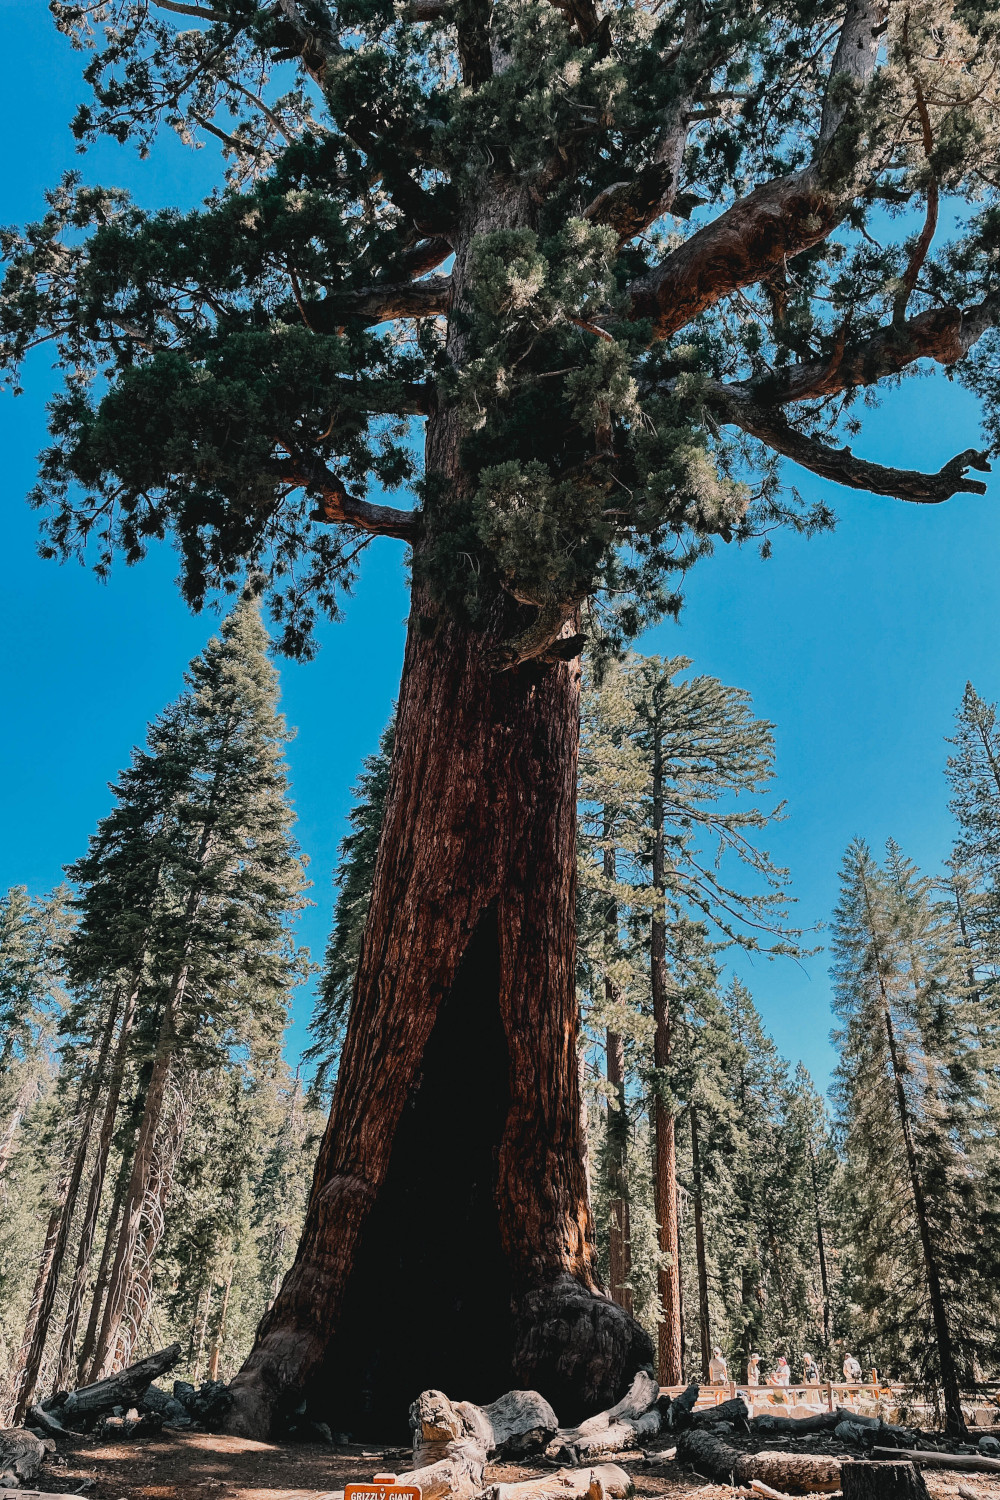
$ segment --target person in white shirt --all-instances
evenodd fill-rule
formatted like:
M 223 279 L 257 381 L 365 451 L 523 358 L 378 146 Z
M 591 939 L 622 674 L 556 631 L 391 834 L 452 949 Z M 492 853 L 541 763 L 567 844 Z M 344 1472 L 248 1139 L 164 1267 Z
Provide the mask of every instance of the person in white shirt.
M 758 1386 L 760 1383 L 760 1376 L 759 1371 L 761 1356 L 755 1353 L 751 1353 L 748 1362 L 748 1368 L 747 1383 L 751 1386 Z
M 783 1356 L 779 1357 L 775 1371 L 771 1375 L 769 1382 L 772 1386 L 781 1387 L 786 1387 L 790 1385 L 790 1370 L 786 1358 Z
M 709 1364 L 709 1380 L 712 1385 L 723 1385 L 728 1384 L 728 1368 L 720 1347 L 716 1346 L 713 1350 L 713 1356 Z
M 857 1359 L 848 1352 L 844 1359 L 843 1368 L 845 1380 L 849 1383 L 861 1382 L 861 1367 Z
M 818 1385 L 820 1382 L 820 1376 L 818 1367 L 813 1357 L 810 1353 L 805 1353 L 803 1361 L 803 1383 L 809 1385 Z

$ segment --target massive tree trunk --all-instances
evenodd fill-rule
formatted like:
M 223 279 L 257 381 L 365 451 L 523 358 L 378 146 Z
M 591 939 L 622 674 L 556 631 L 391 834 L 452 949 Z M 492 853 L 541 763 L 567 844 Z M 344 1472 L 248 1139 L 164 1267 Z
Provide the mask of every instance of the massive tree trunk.
M 482 1404 L 517 1382 L 542 1391 L 565 1422 L 612 1403 L 652 1352 L 648 1338 L 626 1313 L 597 1289 L 583 1158 L 576 1045 L 575 948 L 575 782 L 579 672 L 577 664 L 531 665 L 497 674 L 486 660 L 490 640 L 443 616 L 430 628 L 419 596 L 414 601 L 400 698 L 391 785 L 358 979 L 333 1105 L 297 1257 L 235 1383 L 234 1427 L 261 1436 L 305 1395 L 312 1409 L 355 1433 L 405 1432 L 408 1405 L 420 1389 L 445 1389 Z
M 499 671 L 511 643 L 536 615 L 483 578 L 483 615 L 475 629 L 433 599 L 423 579 L 434 555 L 436 530 L 457 524 L 451 506 L 468 494 L 458 410 L 445 405 L 427 423 L 426 465 L 431 481 L 423 540 L 415 550 L 413 592 L 388 799 L 354 998 L 333 1103 L 296 1259 L 233 1387 L 232 1429 L 262 1437 L 305 1397 L 309 1409 L 358 1434 L 406 1434 L 408 1406 L 422 1389 L 439 1388 L 483 1405 L 517 1383 L 543 1392 L 565 1423 L 612 1403 L 653 1352 L 647 1334 L 597 1286 L 580 1108 L 575 979 L 575 833 L 580 663 L 533 658 Z M 452 310 L 468 305 L 472 235 L 530 223 L 534 206 L 523 190 L 486 183 L 482 203 L 456 247 Z M 448 353 L 457 366 L 465 358 L 463 320 L 450 319 Z

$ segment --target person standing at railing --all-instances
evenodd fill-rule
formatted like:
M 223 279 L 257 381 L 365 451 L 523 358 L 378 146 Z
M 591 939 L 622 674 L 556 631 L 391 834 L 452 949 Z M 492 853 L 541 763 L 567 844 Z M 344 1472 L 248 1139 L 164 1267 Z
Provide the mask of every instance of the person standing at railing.
M 725 1385 L 729 1383 L 728 1368 L 720 1347 L 716 1346 L 713 1350 L 713 1356 L 709 1364 L 709 1381 L 714 1386 Z
M 751 1353 L 748 1360 L 748 1365 L 747 1384 L 750 1386 L 760 1386 L 760 1368 L 761 1356 L 756 1353 Z
M 803 1383 L 807 1385 L 820 1385 L 820 1374 L 819 1369 L 813 1357 L 810 1353 L 805 1353 L 803 1360 Z
M 861 1382 L 862 1373 L 860 1364 L 856 1358 L 848 1352 L 844 1359 L 843 1368 L 845 1380 L 851 1384 Z

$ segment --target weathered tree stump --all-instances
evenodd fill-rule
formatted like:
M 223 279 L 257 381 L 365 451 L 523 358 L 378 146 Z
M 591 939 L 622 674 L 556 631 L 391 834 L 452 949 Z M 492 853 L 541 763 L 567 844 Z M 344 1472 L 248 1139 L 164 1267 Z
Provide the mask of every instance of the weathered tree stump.
M 48 1451 L 56 1445 L 49 1439 L 48 1444 L 23 1428 L 0 1429 L 0 1485 L 12 1488 L 30 1482 L 40 1470 Z
M 841 1484 L 844 1500 L 929 1500 L 927 1489 L 921 1474 L 911 1462 L 844 1460 L 841 1464 Z

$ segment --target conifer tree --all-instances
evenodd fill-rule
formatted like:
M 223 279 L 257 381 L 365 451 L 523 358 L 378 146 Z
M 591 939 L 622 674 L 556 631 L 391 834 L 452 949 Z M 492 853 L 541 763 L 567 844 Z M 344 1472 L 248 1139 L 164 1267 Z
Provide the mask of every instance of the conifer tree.
M 183 1089 L 189 1066 L 201 1067 L 253 1036 L 278 1037 L 284 1022 L 284 1001 L 297 971 L 285 924 L 301 902 L 302 868 L 290 836 L 291 817 L 282 753 L 288 734 L 276 710 L 277 678 L 266 656 L 269 642 L 255 605 L 244 599 L 227 618 L 219 635 L 190 666 L 187 690 L 164 718 L 171 751 L 176 744 L 181 773 L 170 831 L 170 856 L 162 876 L 167 897 L 157 915 L 150 976 L 159 993 L 159 1014 L 150 1073 L 94 1365 L 100 1371 L 126 1355 L 119 1337 L 127 1307 L 152 1172 L 169 1175 L 170 1165 L 156 1158 L 169 1085 Z
M 760 791 L 771 774 L 773 753 L 771 726 L 753 717 L 747 695 L 707 677 L 680 680 L 689 663 L 634 656 L 609 673 L 585 705 L 581 790 L 585 803 L 582 884 L 604 908 L 598 943 L 611 1016 L 620 1016 L 624 987 L 638 988 L 621 962 L 619 930 L 629 918 L 642 955 L 640 991 L 649 995 L 648 1053 L 642 1069 L 652 1100 L 652 1133 L 656 1163 L 654 1199 L 660 1239 L 659 1377 L 664 1384 L 677 1384 L 682 1378 L 682 1331 L 675 1122 L 677 1091 L 673 1036 L 685 1012 L 692 916 L 709 920 L 723 940 L 790 951 L 793 943 L 773 935 L 784 919 L 783 874 L 751 840 L 772 815 L 734 803 L 739 793 Z M 739 892 L 732 884 L 728 866 L 735 861 L 757 875 L 764 890 Z M 613 1169 L 619 1172 L 623 1151 L 611 1146 Z M 626 1115 L 620 1105 L 608 1117 L 616 1123 Z M 592 961 L 598 957 L 593 940 L 584 945 Z M 701 938 L 694 945 L 700 963 Z
M 26 1112 L 43 1091 L 51 1072 L 56 1030 L 66 1000 L 62 974 L 63 948 L 73 923 L 68 910 L 68 890 L 64 887 L 43 898 L 32 898 L 25 887 L 17 885 L 0 898 L 0 1179 L 4 1176 L 13 1155 L 18 1132 Z
M 780 456 L 845 486 L 925 504 L 982 489 L 988 454 L 968 447 L 931 475 L 867 462 L 841 440 L 853 399 L 934 360 L 954 368 L 981 398 L 995 442 L 997 32 L 986 10 L 945 0 L 898 7 L 881 0 L 601 7 L 592 1 L 284 0 L 279 4 L 127 0 L 108 8 L 59 1 L 56 23 L 91 54 L 76 134 L 153 146 L 160 125 L 222 149 L 229 182 L 198 212 L 143 212 L 119 193 L 68 179 L 53 191 L 42 223 L 3 237 L 9 267 L 0 314 L 6 366 L 50 338 L 67 379 L 54 404 L 38 494 L 53 552 L 139 559 L 151 537 L 175 536 L 191 602 L 252 572 L 271 593 L 288 649 L 306 652 L 315 614 L 332 613 L 373 535 L 412 543 L 414 594 L 382 848 L 330 1127 L 300 1255 L 236 1389 L 233 1425 L 265 1436 L 277 1408 L 341 1399 L 319 1372 L 352 1365 L 357 1349 L 338 1350 L 343 1309 L 371 1295 L 382 1271 L 360 1247 L 372 1212 L 401 1213 L 409 1187 L 391 1169 L 394 1142 L 426 1072 L 423 1055 L 449 996 L 482 981 L 501 1020 L 515 1092 L 501 1117 L 494 1091 L 472 1100 L 484 1172 L 503 1162 L 476 1314 L 438 1326 L 442 1385 L 485 1343 L 523 1384 L 545 1386 L 561 1413 L 614 1398 L 643 1341 L 622 1308 L 596 1295 L 574 1048 L 574 796 L 580 603 L 594 596 L 613 642 L 676 604 L 679 574 L 714 543 L 828 524 L 826 504 L 804 511 L 779 486 Z M 395 1355 L 409 1304 L 403 1277 L 381 1367 L 400 1421 L 425 1372 Z M 443 1307 L 449 1244 L 442 1229 L 436 1252 L 409 1269 Z M 944 193 L 954 243 L 934 243 Z M 408 491 L 416 507 L 385 505 L 381 489 Z M 420 459 L 412 419 L 427 419 Z
M 970 681 L 966 685 L 947 764 L 947 776 L 952 794 L 950 805 L 960 827 L 951 862 L 951 889 L 961 942 L 967 954 L 967 979 L 985 1005 L 979 1021 L 987 1038 L 994 1029 L 997 1006 L 993 994 L 1000 972 L 1000 737 L 996 722 L 996 707 L 980 698 Z
M 853 1298 L 867 1317 L 870 1342 L 885 1364 L 942 1392 L 948 1432 L 964 1432 L 960 1393 L 992 1357 L 998 1324 L 995 1279 L 997 1216 L 982 1176 L 975 1169 L 967 1147 L 976 1121 L 961 1088 L 963 1028 L 955 1023 L 955 1003 L 961 992 L 961 969 L 947 915 L 932 898 L 930 885 L 891 843 L 885 868 L 879 868 L 860 839 L 846 851 L 834 931 L 836 1011 L 841 1022 L 838 1100 L 847 1158 L 847 1185 L 853 1212 Z
M 66 949 L 65 967 L 76 994 L 63 1022 L 63 1087 L 80 1078 L 73 1151 L 56 1195 L 23 1346 L 16 1412 L 24 1413 L 38 1384 L 63 1264 L 87 1161 L 92 1165 L 54 1375 L 66 1381 L 74 1365 L 76 1340 L 123 1091 L 130 1088 L 133 1101 L 119 1136 L 119 1177 L 80 1364 L 96 1374 L 122 1365 L 149 1318 L 165 1214 L 190 1122 L 205 1102 L 206 1079 L 225 1073 L 235 1055 L 273 1059 L 284 1026 L 288 991 L 303 971 L 287 925 L 302 903 L 303 870 L 293 842 L 282 751 L 289 734 L 276 710 L 277 685 L 256 603 L 244 598 L 189 670 L 185 692 L 151 727 L 148 741 L 114 788 L 115 806 L 102 821 L 86 856 L 68 869 L 77 886 L 78 925 Z

